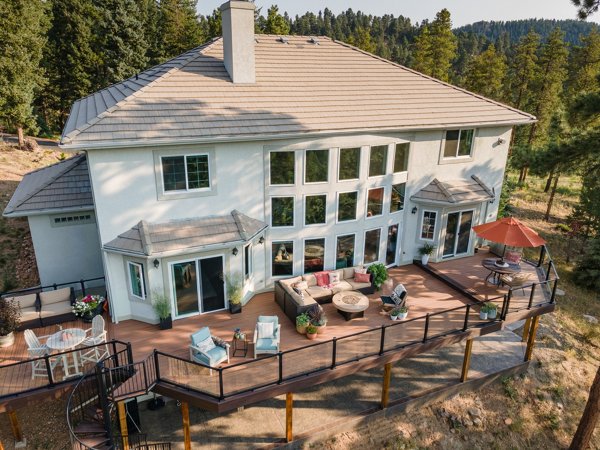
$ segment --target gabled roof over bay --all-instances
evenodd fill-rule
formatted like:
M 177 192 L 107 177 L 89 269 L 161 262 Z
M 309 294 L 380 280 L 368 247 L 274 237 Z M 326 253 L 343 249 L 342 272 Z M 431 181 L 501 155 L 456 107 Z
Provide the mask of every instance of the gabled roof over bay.
M 426 186 L 411 196 L 411 200 L 418 202 L 428 202 L 453 204 L 470 203 L 474 203 L 493 200 L 495 197 L 493 191 L 488 187 L 476 176 L 472 174 L 471 179 L 450 181 L 446 181 L 442 182 L 435 178 Z
M 234 210 L 230 214 L 223 216 L 213 216 L 170 221 L 163 223 L 149 223 L 143 220 L 111 241 L 104 245 L 104 249 L 116 252 L 146 256 L 183 253 L 207 247 L 247 242 L 268 227 L 265 223 Z
M 343 43 L 323 37 L 288 36 L 286 43 L 272 35 L 256 35 L 256 84 L 233 84 L 224 66 L 222 38 L 218 38 L 162 65 L 155 67 L 76 102 L 73 106 L 60 143 L 66 148 L 85 148 L 170 142 L 258 139 L 272 137 L 365 131 L 433 129 L 473 126 L 511 125 L 529 123 L 535 120 L 533 116 L 426 76 Z
M 25 175 L 15 191 L 3 213 L 6 216 L 25 216 L 37 213 L 54 213 L 70 211 L 91 210 L 94 206 L 87 161 L 83 153 L 52 165 L 36 170 Z

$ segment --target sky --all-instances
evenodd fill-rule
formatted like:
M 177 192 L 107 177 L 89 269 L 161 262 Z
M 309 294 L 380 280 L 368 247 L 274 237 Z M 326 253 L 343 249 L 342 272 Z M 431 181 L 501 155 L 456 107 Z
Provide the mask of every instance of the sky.
M 281 13 L 286 10 L 290 16 L 301 15 L 305 12 L 310 11 L 315 13 L 327 7 L 337 14 L 349 8 L 366 13 L 380 16 L 384 14 L 402 15 L 409 18 L 414 22 L 426 19 L 433 19 L 438 11 L 445 7 L 451 12 L 454 27 L 456 27 L 484 20 L 488 21 L 513 20 L 531 18 L 558 19 L 576 19 L 576 8 L 567 0 L 372 0 L 367 2 L 356 0 L 255 0 L 257 7 L 263 7 L 263 16 L 271 5 L 277 4 Z M 210 13 L 221 5 L 226 0 L 198 0 L 198 13 L 205 15 Z M 600 19 L 600 12 L 590 18 L 597 23 Z

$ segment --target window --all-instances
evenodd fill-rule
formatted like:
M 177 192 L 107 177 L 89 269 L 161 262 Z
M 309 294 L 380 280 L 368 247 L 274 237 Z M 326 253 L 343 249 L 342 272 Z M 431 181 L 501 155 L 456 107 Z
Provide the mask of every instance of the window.
M 388 227 L 388 232 L 386 252 L 386 265 L 390 265 L 395 264 L 396 260 L 397 251 L 398 231 L 398 224 L 396 224 Z
M 423 214 L 421 230 L 421 239 L 428 240 L 434 240 L 434 235 L 435 227 L 436 223 L 437 213 L 432 211 L 423 211 Z
M 396 212 L 403 210 L 404 206 L 405 190 L 406 183 L 400 183 L 398 184 L 392 185 L 391 193 L 391 197 L 390 210 L 391 213 Z
M 399 143 L 401 144 L 396 144 L 395 148 L 394 161 L 394 167 L 393 171 L 396 173 L 407 171 L 408 165 L 409 143 Z
M 137 263 L 133 262 L 128 262 L 128 270 L 130 291 L 131 295 L 137 298 L 142 299 L 146 299 L 146 293 L 144 276 L 144 272 L 142 264 Z
M 251 244 L 247 244 L 249 245 L 244 246 L 243 250 L 244 273 L 244 277 L 245 279 L 249 279 L 252 273 L 252 259 Z
M 319 238 L 321 239 L 307 239 L 304 243 L 304 273 L 318 272 L 324 270 L 325 243 L 325 239 Z
M 281 242 L 272 242 L 272 276 L 288 276 L 293 274 L 293 241 L 285 241 Z
M 336 255 L 336 269 L 354 266 L 355 242 L 355 234 L 337 236 Z
M 270 185 L 293 185 L 295 182 L 295 152 L 291 151 L 284 151 L 280 152 L 270 152 L 269 156 L 270 158 Z
M 77 214 L 75 215 L 61 216 L 57 216 L 53 217 L 51 223 L 52 227 L 55 227 L 71 225 L 78 225 L 94 223 L 95 222 L 94 217 L 90 214 Z
M 350 180 L 359 179 L 360 175 L 360 160 L 361 148 L 347 148 L 345 149 L 340 149 L 339 166 L 339 175 L 338 177 L 340 181 L 345 180 Z
M 305 180 L 307 183 L 326 182 L 328 181 L 328 174 L 329 150 L 306 150 L 305 173 Z
M 364 263 L 366 264 L 378 261 L 379 257 L 379 247 L 380 243 L 381 229 L 373 229 L 365 232 L 364 255 Z
M 447 130 L 446 133 L 444 147 L 444 158 L 468 157 L 471 156 L 472 144 L 473 146 L 474 129 L 468 129 L 464 130 Z
M 187 155 L 183 156 L 169 156 L 161 157 L 163 178 L 164 192 L 179 191 L 186 191 L 202 189 L 206 189 L 210 187 L 209 167 L 208 155 Z
M 305 224 L 308 225 L 318 224 L 322 224 L 326 223 L 326 195 L 315 195 L 313 196 L 306 196 L 305 201 Z
M 338 209 L 337 214 L 338 222 L 349 221 L 356 220 L 357 208 L 357 191 L 351 192 L 339 193 L 338 200 Z
M 271 225 L 275 227 L 294 226 L 294 197 L 271 197 Z
M 383 146 L 375 146 L 371 147 L 370 152 L 369 173 L 369 177 L 385 175 L 386 171 L 387 154 L 388 146 L 387 145 Z
M 384 188 L 376 188 L 368 190 L 367 209 L 366 216 L 369 217 L 380 216 L 383 212 L 383 208 Z

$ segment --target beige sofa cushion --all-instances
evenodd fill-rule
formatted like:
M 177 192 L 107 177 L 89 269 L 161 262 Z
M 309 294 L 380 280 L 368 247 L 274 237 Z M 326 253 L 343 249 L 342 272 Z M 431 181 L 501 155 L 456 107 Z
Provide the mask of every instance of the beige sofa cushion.
M 319 286 L 310 286 L 307 290 L 308 294 L 312 297 L 316 299 L 319 298 L 330 296 L 332 295 L 332 291 L 329 289 L 324 288 Z
M 70 313 L 72 312 L 72 310 L 70 302 L 58 302 L 56 303 L 46 304 L 42 306 L 41 315 L 42 318 L 46 318 L 48 317 Z
M 28 294 L 26 295 L 19 296 L 13 297 L 7 297 L 6 300 L 16 300 L 22 310 L 28 308 L 34 308 L 35 310 L 35 303 L 37 296 L 37 294 Z
M 39 318 L 39 312 L 35 311 L 35 307 L 30 307 L 26 308 L 21 308 L 21 321 L 24 322 L 32 320 L 38 320 Z
M 46 305 L 63 302 L 68 302 L 70 309 L 71 293 L 70 288 L 61 288 L 61 289 L 50 291 L 41 292 L 40 297 L 42 305 L 42 310 L 48 307 Z
M 315 276 L 312 274 L 306 274 L 302 276 L 303 280 L 306 281 L 309 287 L 309 288 L 317 285 L 317 281 Z
M 342 268 L 343 274 L 342 278 L 346 280 L 348 279 L 352 279 L 354 276 L 354 267 L 351 267 L 347 268 Z
M 290 287 L 294 284 L 300 281 L 302 281 L 302 277 L 301 276 L 298 276 L 290 278 L 280 280 L 280 282 L 283 286 L 287 286 Z
M 352 290 L 356 290 L 364 288 L 367 288 L 371 286 L 371 283 L 362 283 L 356 282 L 352 279 L 347 279 L 346 282 L 350 284 L 352 288 Z
M 332 287 L 332 294 L 336 294 L 343 291 L 353 290 L 352 286 L 346 281 L 345 280 Z

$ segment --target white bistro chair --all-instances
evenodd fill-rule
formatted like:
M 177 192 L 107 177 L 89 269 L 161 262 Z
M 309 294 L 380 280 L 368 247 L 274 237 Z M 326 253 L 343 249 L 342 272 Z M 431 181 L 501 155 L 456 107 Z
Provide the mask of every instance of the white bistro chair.
M 86 338 L 82 341 L 81 346 L 86 347 L 94 346 L 95 347 L 80 350 L 80 357 L 82 362 L 88 361 L 95 363 L 110 356 L 109 350 L 107 345 L 98 345 L 101 344 L 106 343 L 107 333 L 105 326 L 105 321 L 101 315 L 98 315 L 93 318 L 91 328 L 86 330 Z
M 24 337 L 28 347 L 28 354 L 30 358 L 39 358 L 49 354 L 53 351 L 46 345 L 41 343 L 39 338 L 46 338 L 50 336 L 41 336 L 38 338 L 32 330 L 26 329 L 24 332 Z M 36 377 L 42 377 L 47 378 L 48 374 L 46 364 L 44 359 L 38 359 L 31 362 L 32 366 L 32 380 Z M 51 371 L 59 364 L 60 358 L 49 358 L 49 362 Z

